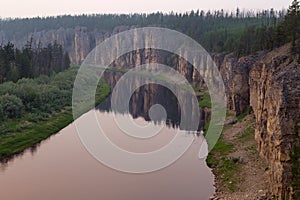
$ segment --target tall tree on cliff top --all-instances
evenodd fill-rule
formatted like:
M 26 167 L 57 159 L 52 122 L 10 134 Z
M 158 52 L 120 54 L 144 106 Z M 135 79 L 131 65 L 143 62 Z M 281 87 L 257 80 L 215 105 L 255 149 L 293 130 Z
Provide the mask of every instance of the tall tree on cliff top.
M 288 42 L 292 42 L 292 51 L 296 53 L 296 41 L 299 36 L 300 30 L 300 10 L 299 1 L 297 0 L 293 0 L 293 1 L 287 12 L 287 13 L 284 19 L 278 26 L 276 30 L 275 37 L 275 42 L 277 47 L 278 47 Z
M 300 16 L 300 8 L 298 0 L 293 0 L 292 5 L 289 7 L 288 12 L 285 18 L 287 35 L 292 42 L 293 53 L 294 51 L 295 53 L 296 44 L 296 40 L 299 36 Z

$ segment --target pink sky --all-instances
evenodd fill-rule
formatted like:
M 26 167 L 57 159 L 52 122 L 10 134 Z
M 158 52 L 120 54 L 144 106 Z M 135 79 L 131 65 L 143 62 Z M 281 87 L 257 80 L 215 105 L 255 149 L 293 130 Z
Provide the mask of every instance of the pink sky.
M 236 9 L 237 7 L 251 9 L 266 9 L 273 8 L 278 9 L 287 8 L 293 0 L 153 0 L 149 1 L 133 0 L 80 0 L 22 0 L 24 1 L 16 0 L 1 0 L 0 13 L 0 17 L 4 18 L 9 17 L 26 17 L 43 16 L 69 14 L 112 13 L 146 13 L 159 11 L 166 12 L 174 11 L 181 12 L 200 9 L 206 10 L 210 9 L 213 10 L 222 8 L 231 11 Z

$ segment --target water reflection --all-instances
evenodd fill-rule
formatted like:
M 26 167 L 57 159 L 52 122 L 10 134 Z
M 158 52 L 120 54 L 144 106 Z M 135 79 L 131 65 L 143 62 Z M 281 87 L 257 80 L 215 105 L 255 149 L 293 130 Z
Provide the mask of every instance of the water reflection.
M 35 146 L 9 162 L 5 162 L 0 169 L 0 199 L 11 200 L 51 200 L 55 199 L 72 200 L 80 200 L 84 199 L 93 200 L 130 200 L 134 199 L 151 200 L 165 200 L 169 199 L 176 200 L 207 200 L 214 192 L 214 179 L 211 170 L 207 167 L 205 159 L 199 159 L 198 154 L 204 138 L 199 132 L 197 136 L 191 134 L 182 135 L 182 137 L 196 137 L 190 149 L 174 164 L 162 170 L 147 174 L 134 175 L 122 173 L 111 169 L 101 164 L 86 151 L 78 137 L 73 123 L 57 134 L 42 143 Z M 156 126 L 162 126 L 161 132 L 153 138 L 142 140 L 130 137 L 122 132 L 114 122 L 110 106 L 110 98 L 98 106 L 96 114 L 99 122 L 110 140 L 121 148 L 134 152 L 149 152 L 163 147 L 171 140 L 179 127 L 182 112 L 176 98 L 170 90 L 157 85 L 150 84 L 139 88 L 132 96 L 130 102 L 130 113 L 117 113 L 126 116 L 132 115 L 136 124 L 146 125 L 153 122 Z M 149 108 L 154 104 L 160 104 L 165 107 L 167 114 L 167 126 L 164 128 L 160 118 L 150 123 Z M 208 115 L 207 111 L 201 110 L 199 130 L 202 130 Z M 196 113 L 188 112 L 191 116 Z M 121 97 L 116 101 L 122 101 Z M 87 135 L 90 128 L 87 128 Z
M 171 90 L 163 86 L 156 84 L 148 84 L 140 87 L 133 93 L 130 99 L 129 106 L 129 112 L 134 118 L 143 117 L 146 121 L 150 121 L 149 112 L 150 108 L 154 105 L 158 104 L 162 106 L 166 111 L 167 115 L 167 119 L 166 124 L 171 127 L 175 128 L 181 125 L 180 129 L 185 130 L 191 130 L 192 124 L 198 124 L 198 131 L 203 130 L 206 123 L 208 123 L 210 114 L 210 110 L 205 108 L 199 108 L 200 113 L 195 109 L 186 109 L 182 110 L 177 98 Z M 126 87 L 134 86 L 140 84 L 136 82 L 144 82 L 145 77 L 140 76 L 136 76 L 132 79 L 127 79 L 122 91 L 117 91 L 121 94 L 117 94 L 117 98 L 115 104 L 121 104 L 122 101 L 124 101 L 122 92 L 130 91 Z M 104 77 L 111 87 L 114 88 L 119 79 L 122 77 L 123 73 L 117 72 L 113 72 L 109 71 L 104 73 Z M 184 108 L 198 108 L 198 105 L 193 105 L 196 103 L 191 100 L 191 92 L 181 89 L 177 91 L 179 95 L 184 97 L 184 104 L 190 106 Z M 105 101 L 96 108 L 103 111 L 111 112 L 111 97 Z M 154 120 L 155 123 L 159 123 L 163 120 L 157 117 L 157 120 Z M 114 110 L 114 112 L 121 113 L 127 113 L 122 110 Z M 188 119 L 186 123 L 181 124 L 181 119 Z M 197 115 L 201 116 L 200 117 L 200 121 L 194 121 L 198 119 Z
M 74 200 L 80 200 L 84 199 L 95 200 L 130 200 L 134 199 L 153 200 L 151 199 L 164 200 L 168 199 L 177 200 L 187 199 L 192 200 L 206 200 L 214 193 L 213 180 L 213 175 L 211 171 L 207 166 L 204 159 L 202 160 L 198 159 L 198 153 L 204 138 L 191 135 L 182 135 L 182 137 L 195 137 L 195 140 L 190 149 L 175 163 L 169 167 L 153 173 L 137 175 L 121 173 L 104 166 L 97 161 L 86 151 L 78 138 L 74 125 L 72 124 L 50 139 L 45 142 L 39 147 L 34 155 L 29 151 L 7 163 L 5 170 L 0 171 L 0 199 L 11 200 L 22 200 L 26 199 L 35 200 L 51 200 L 55 199 Z M 113 117 L 112 113 L 98 111 L 96 115 L 103 128 L 111 140 L 120 147 L 133 152 L 148 152 L 162 147 L 174 137 L 175 130 L 172 128 L 165 127 L 160 134 L 150 140 L 135 140 L 123 134 L 118 127 L 111 123 Z M 141 118 L 137 118 L 137 123 L 147 123 Z

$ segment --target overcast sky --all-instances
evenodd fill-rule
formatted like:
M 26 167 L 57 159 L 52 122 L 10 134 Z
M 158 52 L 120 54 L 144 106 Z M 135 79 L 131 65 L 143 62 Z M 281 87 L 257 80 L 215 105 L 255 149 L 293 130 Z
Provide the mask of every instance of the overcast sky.
M 236 9 L 237 7 L 251 9 L 266 9 L 273 8 L 278 9 L 287 8 L 293 0 L 152 0 L 150 1 L 140 0 L 70 0 L 0 0 L 0 17 L 4 18 L 9 17 L 27 17 L 69 14 L 77 14 L 106 13 L 146 13 L 159 11 L 166 12 L 174 11 L 181 12 L 200 9 L 207 10 L 223 9 L 232 11 Z

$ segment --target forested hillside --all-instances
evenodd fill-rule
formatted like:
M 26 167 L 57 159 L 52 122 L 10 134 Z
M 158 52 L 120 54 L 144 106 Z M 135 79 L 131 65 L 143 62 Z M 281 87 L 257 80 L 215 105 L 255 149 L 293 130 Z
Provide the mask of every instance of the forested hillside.
M 21 78 L 32 78 L 36 77 L 40 75 L 50 75 L 54 73 L 60 72 L 66 69 L 70 66 L 70 63 L 68 53 L 63 52 L 62 46 L 54 42 L 54 44 L 50 44 L 46 47 L 42 48 L 41 47 L 35 48 L 32 47 L 32 43 L 30 42 L 22 49 L 15 48 L 13 43 L 9 43 L 3 46 L 0 46 L 0 83 L 7 81 L 11 81 L 15 82 Z
M 33 42 L 33 48 L 46 48 L 40 41 L 41 38 L 48 43 L 57 41 L 59 45 L 63 45 L 64 50 L 68 51 L 72 59 L 73 63 L 80 64 L 84 56 L 97 45 L 102 38 L 121 31 L 136 27 L 154 26 L 170 28 L 181 32 L 190 36 L 201 44 L 208 52 L 213 53 L 226 52 L 224 53 L 234 52 L 238 57 L 251 54 L 263 50 L 271 50 L 284 44 L 291 41 L 295 41 L 298 36 L 294 33 L 299 32 L 299 25 L 297 25 L 299 6 L 298 2 L 295 0 L 289 9 L 277 11 L 273 9 L 260 11 L 242 10 L 238 8 L 233 12 L 228 12 L 223 10 L 209 11 L 192 11 L 184 13 L 172 13 L 132 14 L 106 14 L 84 15 L 73 16 L 67 15 L 54 17 L 17 19 L 4 19 L 0 20 L 0 40 L 3 44 L 9 41 L 30 40 L 33 34 L 37 40 Z M 73 57 L 83 54 L 78 58 Z M 27 35 L 27 38 L 22 38 Z
M 258 11 L 248 11 L 237 8 L 235 12 L 227 12 L 223 10 L 209 11 L 200 11 L 200 10 L 183 13 L 172 13 L 167 14 L 163 13 L 141 14 L 118 15 L 114 14 L 106 14 L 71 16 L 69 15 L 65 16 L 25 19 L 2 19 L 0 22 L 0 38 L 12 36 L 16 38 L 30 33 L 34 33 L 42 31 L 57 30 L 62 27 L 65 29 L 72 29 L 76 27 L 86 27 L 88 32 L 96 30 L 103 33 L 112 33 L 116 27 L 121 26 L 136 27 L 155 26 L 164 27 L 177 30 L 190 36 L 201 44 L 210 52 L 230 52 L 235 51 L 238 55 L 250 53 L 267 48 L 273 48 L 276 44 L 274 37 L 276 32 L 275 28 L 283 19 L 286 13 L 286 10 L 276 11 L 274 9 Z

